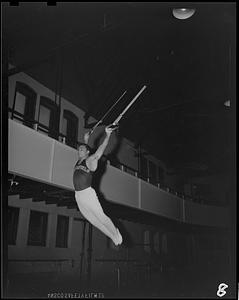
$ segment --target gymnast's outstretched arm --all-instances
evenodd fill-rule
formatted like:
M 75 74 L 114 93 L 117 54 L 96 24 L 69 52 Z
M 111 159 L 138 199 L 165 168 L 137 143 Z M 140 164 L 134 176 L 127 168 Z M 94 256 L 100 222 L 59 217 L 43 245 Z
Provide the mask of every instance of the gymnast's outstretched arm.
M 104 140 L 98 148 L 95 153 L 89 156 L 86 161 L 87 165 L 90 170 L 95 171 L 97 167 L 98 161 L 100 159 L 104 152 L 108 144 L 111 134 L 114 130 L 114 128 L 110 128 L 110 125 L 105 128 L 106 135 Z

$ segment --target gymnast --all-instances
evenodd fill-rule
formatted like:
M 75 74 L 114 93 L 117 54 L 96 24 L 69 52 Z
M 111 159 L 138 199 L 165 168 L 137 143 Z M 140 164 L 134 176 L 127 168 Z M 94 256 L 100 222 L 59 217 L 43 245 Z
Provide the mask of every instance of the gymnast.
M 73 178 L 73 183 L 75 191 L 75 197 L 78 207 L 82 214 L 90 223 L 101 231 L 113 241 L 116 246 L 121 245 L 123 240 L 119 230 L 115 226 L 109 217 L 105 214 L 99 201 L 97 195 L 95 191 L 91 186 L 92 179 L 93 175 L 97 168 L 99 160 L 103 154 L 105 149 L 108 144 L 111 134 L 116 127 L 112 127 L 112 125 L 108 125 L 110 126 L 105 127 L 105 131 L 106 135 L 103 142 L 98 148 L 94 154 L 90 154 L 90 148 L 88 144 L 89 139 L 91 132 L 87 132 L 84 136 L 84 143 L 80 144 L 78 148 L 78 156 L 79 158 L 75 165 L 74 169 Z
M 84 143 L 81 144 L 78 149 L 78 154 L 79 158 L 74 167 L 73 179 L 73 183 L 75 191 L 75 198 L 80 211 L 87 220 L 93 225 L 100 230 L 113 241 L 116 246 L 122 244 L 123 239 L 118 229 L 114 225 L 110 218 L 105 214 L 101 206 L 95 191 L 91 186 L 93 174 L 97 168 L 99 159 L 101 158 L 108 144 L 112 132 L 118 128 L 120 120 L 141 94 L 146 88 L 144 85 L 141 89 L 121 113 L 111 125 L 105 127 L 105 131 L 106 135 L 104 140 L 97 150 L 94 154 L 90 154 L 90 148 L 88 145 L 89 137 L 97 126 L 102 123 L 103 120 L 117 103 L 122 99 L 126 92 L 126 90 L 116 102 L 96 124 L 91 130 L 84 135 Z

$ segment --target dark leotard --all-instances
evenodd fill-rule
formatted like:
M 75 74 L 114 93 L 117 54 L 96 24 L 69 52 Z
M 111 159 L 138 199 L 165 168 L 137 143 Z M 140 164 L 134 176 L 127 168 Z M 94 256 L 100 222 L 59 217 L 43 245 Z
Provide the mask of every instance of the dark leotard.
M 86 160 L 85 159 L 80 163 L 78 160 L 74 168 L 73 180 L 73 184 L 76 191 L 80 191 L 85 189 L 91 186 L 93 172 L 88 168 L 86 164 Z

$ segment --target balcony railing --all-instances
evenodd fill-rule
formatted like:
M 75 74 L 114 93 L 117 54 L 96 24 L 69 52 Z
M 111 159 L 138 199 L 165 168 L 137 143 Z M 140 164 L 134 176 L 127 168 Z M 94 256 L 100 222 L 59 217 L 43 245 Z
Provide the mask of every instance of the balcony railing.
M 197 224 L 208 226 L 215 226 L 219 227 L 228 226 L 228 209 L 212 206 L 204 205 L 183 199 L 168 189 L 166 191 L 161 188 L 128 173 L 121 169 L 112 166 L 108 163 L 100 179 L 98 187 L 105 199 L 112 202 L 144 211 L 182 222 Z M 67 190 L 74 191 L 72 180 L 73 172 L 73 167 L 77 159 L 78 155 L 76 150 L 50 137 L 33 130 L 33 129 L 11 120 L 9 120 L 9 134 L 8 141 L 9 145 L 8 166 L 8 172 L 14 174 L 59 187 Z
M 141 179 L 155 186 L 159 189 L 183 199 L 197 203 L 204 204 L 223 206 L 223 204 L 217 203 L 213 203 L 208 199 L 203 198 L 199 195 L 198 197 L 194 197 L 186 195 L 182 192 L 176 191 L 162 183 L 157 181 L 155 178 L 150 177 L 146 177 L 141 173 L 137 170 L 127 165 L 120 162 L 111 162 L 107 156 L 103 155 L 101 160 L 106 161 L 111 165 L 121 170 L 122 171 L 132 175 Z M 79 141 L 71 139 L 65 135 L 58 131 L 54 131 L 45 125 L 41 123 L 36 120 L 27 118 L 22 114 L 9 108 L 8 107 L 9 115 L 9 119 L 15 119 L 22 122 L 22 124 L 31 128 L 39 132 L 43 132 L 43 133 L 48 135 L 54 139 L 75 149 L 77 149 L 77 147 L 80 143 Z

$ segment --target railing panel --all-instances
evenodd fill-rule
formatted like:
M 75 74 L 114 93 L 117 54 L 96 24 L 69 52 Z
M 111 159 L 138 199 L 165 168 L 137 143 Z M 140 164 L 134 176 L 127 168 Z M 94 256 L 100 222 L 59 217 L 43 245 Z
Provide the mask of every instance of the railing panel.
M 136 177 L 126 173 L 114 167 L 107 165 L 106 171 L 102 177 L 100 184 L 100 189 L 106 199 L 118 203 L 137 208 L 139 208 L 139 200 L 138 202 L 139 196 L 138 183 L 139 179 Z
M 68 189 L 70 189 L 69 188 L 73 190 L 73 169 L 76 162 L 78 158 L 76 150 L 66 145 L 56 141 L 55 144 L 54 154 L 53 158 L 53 162 L 52 177 L 51 179 L 52 183 L 59 185 Z
M 23 125 L 9 119 L 9 123 L 8 154 L 8 168 L 9 172 L 17 173 L 27 177 L 36 178 L 34 179 L 50 182 L 51 170 L 52 154 L 53 141 L 50 137 L 43 135 Z
M 142 180 L 141 181 L 141 209 L 166 217 L 175 219 L 180 220 L 182 220 L 183 216 L 182 211 L 182 199 L 174 195 L 170 194 L 169 193 L 159 189 L 156 187 Z

